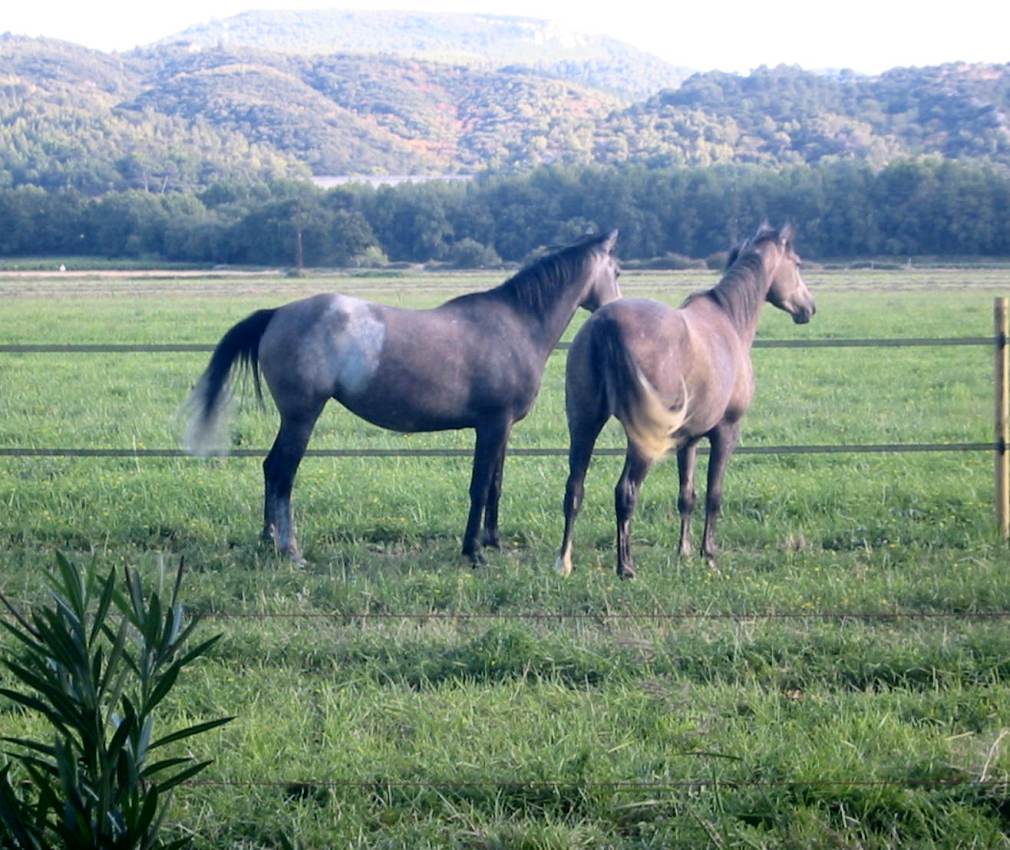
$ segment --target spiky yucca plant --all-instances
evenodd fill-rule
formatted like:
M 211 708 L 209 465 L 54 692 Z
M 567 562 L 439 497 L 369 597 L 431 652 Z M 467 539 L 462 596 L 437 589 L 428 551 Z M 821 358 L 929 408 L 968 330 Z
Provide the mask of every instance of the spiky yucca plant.
M 183 668 L 210 651 L 220 635 L 185 649 L 198 620 L 187 620 L 178 597 L 184 570 L 181 561 L 167 606 L 156 591 L 145 597 L 138 573 L 128 568 L 120 580 L 114 571 L 100 579 L 94 562 L 85 570 L 57 554 L 56 569 L 47 575 L 52 601 L 25 616 L 0 594 L 13 619 L 2 624 L 16 643 L 1 661 L 17 686 L 0 688 L 0 695 L 27 710 L 41 715 L 52 728 L 52 736 L 44 740 L 3 737 L 13 748 L 0 772 L 0 846 L 23 848 L 107 848 L 111 850 L 185 846 L 185 837 L 166 845 L 158 838 L 172 789 L 203 770 L 210 763 L 179 755 L 159 758 L 168 745 L 221 726 L 232 718 L 215 719 L 155 736 L 155 712 L 176 683 Z

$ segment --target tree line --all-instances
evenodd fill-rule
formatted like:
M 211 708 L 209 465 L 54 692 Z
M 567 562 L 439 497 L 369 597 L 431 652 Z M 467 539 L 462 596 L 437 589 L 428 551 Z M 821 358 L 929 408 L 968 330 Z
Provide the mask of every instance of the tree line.
M 895 162 L 878 170 L 855 160 L 774 168 L 751 166 L 653 168 L 637 165 L 543 167 L 522 175 L 486 175 L 469 182 L 435 182 L 384 187 L 345 186 L 325 191 L 305 182 L 218 183 L 198 192 L 160 193 L 134 190 L 89 197 L 70 189 L 50 192 L 30 185 L 0 190 L 0 256 L 76 255 L 201 263 L 326 266 L 377 265 L 387 262 L 441 262 L 460 267 L 488 267 L 522 260 L 541 247 L 567 243 L 588 232 L 619 227 L 623 258 L 705 257 L 748 235 L 762 219 L 797 223 L 802 253 L 812 257 L 951 255 L 1010 256 L 1010 172 L 986 162 L 925 158 Z

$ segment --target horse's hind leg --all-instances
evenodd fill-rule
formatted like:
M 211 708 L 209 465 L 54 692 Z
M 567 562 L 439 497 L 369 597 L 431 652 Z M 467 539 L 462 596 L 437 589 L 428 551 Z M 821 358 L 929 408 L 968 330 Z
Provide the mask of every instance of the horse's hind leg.
M 638 499 L 641 485 L 650 469 L 652 462 L 635 444 L 629 441 L 624 468 L 615 490 L 615 508 L 617 523 L 617 574 L 622 578 L 634 578 L 636 574 L 631 553 L 630 538 L 631 521 Z
M 474 567 L 484 562 L 480 552 L 480 541 L 481 519 L 488 501 L 492 478 L 499 460 L 503 455 L 512 423 L 508 421 L 496 421 L 477 426 L 475 451 L 469 492 L 470 498 L 470 509 L 463 540 L 463 555 L 469 559 Z
M 691 517 L 695 506 L 696 496 L 694 477 L 697 455 L 698 440 L 692 440 L 678 449 L 677 454 L 679 483 L 678 510 L 680 521 L 679 552 L 682 557 L 691 555 L 690 530 Z
M 296 413 L 282 413 L 281 426 L 273 445 L 263 464 L 265 486 L 263 539 L 273 543 L 279 552 L 300 563 L 304 561 L 297 542 L 291 507 L 291 494 L 296 473 L 303 457 L 312 431 L 323 406 L 321 403 L 314 409 L 303 410 Z
M 572 563 L 571 559 L 574 525 L 584 497 L 584 481 L 591 459 L 596 440 L 608 417 L 606 410 L 601 410 L 592 420 L 577 422 L 569 421 L 570 438 L 569 471 L 564 500 L 564 528 L 562 541 L 559 553 L 555 563 L 555 569 L 561 576 L 568 576 L 572 570 Z

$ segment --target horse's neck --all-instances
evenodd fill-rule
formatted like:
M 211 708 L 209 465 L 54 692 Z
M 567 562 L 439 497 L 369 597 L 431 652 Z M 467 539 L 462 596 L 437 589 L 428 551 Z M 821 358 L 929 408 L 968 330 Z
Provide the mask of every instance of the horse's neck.
M 731 270 L 712 291 L 712 296 L 726 314 L 747 348 L 751 347 L 756 331 L 761 308 L 767 296 L 769 281 L 763 258 L 758 268 L 749 267 Z
M 515 297 L 510 298 L 511 306 L 524 317 L 523 325 L 527 328 L 532 340 L 543 353 L 545 359 L 556 346 L 579 306 L 584 282 L 583 275 L 574 275 L 565 282 L 542 288 L 535 299 Z

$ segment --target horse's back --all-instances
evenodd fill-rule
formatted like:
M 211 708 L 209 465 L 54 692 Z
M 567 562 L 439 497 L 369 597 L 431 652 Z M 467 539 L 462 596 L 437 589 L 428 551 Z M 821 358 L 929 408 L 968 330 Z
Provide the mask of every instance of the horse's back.
M 430 310 L 409 310 L 337 294 L 323 294 L 295 301 L 279 309 L 261 341 L 259 361 L 278 406 L 284 409 L 311 408 L 333 397 L 357 415 L 381 427 L 405 431 L 438 430 L 473 426 L 482 418 L 507 410 L 515 417 L 524 415 L 536 394 L 540 374 L 533 359 L 518 357 L 509 342 L 519 336 L 518 329 L 508 326 L 508 317 L 497 320 L 485 310 L 479 323 L 467 304 L 450 302 Z

